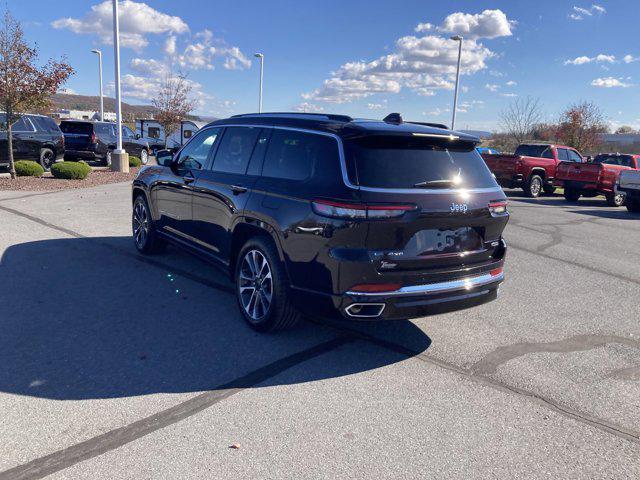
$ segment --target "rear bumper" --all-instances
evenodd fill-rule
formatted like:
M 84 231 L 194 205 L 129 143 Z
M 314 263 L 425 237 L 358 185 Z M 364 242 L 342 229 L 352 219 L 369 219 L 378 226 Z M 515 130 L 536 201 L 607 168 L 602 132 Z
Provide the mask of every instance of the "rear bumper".
M 486 266 L 487 270 L 482 273 L 458 277 L 439 282 L 404 286 L 395 291 L 380 293 L 368 293 L 348 291 L 340 295 L 331 295 L 292 287 L 292 298 L 297 308 L 308 315 L 353 320 L 399 320 L 415 318 L 464 309 L 487 303 L 497 298 L 498 288 L 505 278 L 502 270 L 504 263 L 504 257 L 498 261 Z M 500 269 L 499 273 L 494 271 Z
M 98 150 L 88 149 L 90 150 L 84 150 L 66 149 L 63 156 L 67 159 L 78 159 L 93 160 L 104 159 L 106 152 L 107 151 L 101 152 Z

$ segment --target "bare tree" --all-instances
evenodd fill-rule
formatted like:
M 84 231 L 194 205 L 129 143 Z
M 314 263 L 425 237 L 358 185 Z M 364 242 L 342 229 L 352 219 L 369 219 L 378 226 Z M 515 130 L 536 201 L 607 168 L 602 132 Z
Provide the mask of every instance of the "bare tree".
M 192 88 L 184 75 L 180 74 L 175 76 L 168 72 L 164 78 L 159 92 L 156 98 L 152 99 L 152 104 L 157 110 L 155 118 L 163 128 L 165 136 L 165 148 L 167 145 L 167 140 L 169 136 L 176 132 L 180 126 L 181 122 L 195 107 L 195 102 L 189 98 Z
M 541 122 L 541 111 L 539 99 L 527 96 L 526 99 L 517 99 L 511 102 L 509 106 L 501 114 L 501 125 L 502 129 L 515 144 L 519 144 L 530 138 L 535 126 Z
M 58 61 L 51 59 L 44 65 L 39 68 L 35 63 L 38 56 L 37 46 L 30 47 L 25 40 L 21 25 L 12 16 L 8 10 L 4 14 L 3 24 L 0 33 L 0 106 L 5 110 L 5 116 L 1 123 L 0 127 L 7 132 L 7 153 L 10 164 L 10 173 L 12 178 L 16 177 L 13 154 L 12 124 L 20 118 L 20 113 L 33 109 L 43 108 L 48 103 L 50 98 L 74 71 L 64 60 Z
M 558 138 L 561 142 L 578 150 L 584 153 L 590 153 L 595 152 L 602 142 L 601 133 L 607 133 L 609 129 L 602 112 L 596 104 L 584 101 L 583 102 L 569 106 L 560 116 L 557 134 Z

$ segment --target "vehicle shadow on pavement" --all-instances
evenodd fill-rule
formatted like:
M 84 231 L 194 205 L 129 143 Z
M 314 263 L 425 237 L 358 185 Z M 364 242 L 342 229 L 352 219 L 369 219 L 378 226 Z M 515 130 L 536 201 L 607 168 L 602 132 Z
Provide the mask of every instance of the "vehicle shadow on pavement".
M 292 330 L 270 335 L 258 334 L 245 325 L 232 295 L 220 272 L 196 258 L 171 248 L 163 255 L 142 258 L 135 250 L 130 237 L 97 237 L 43 240 L 14 245 L 6 249 L 0 261 L 0 392 L 62 400 L 116 398 L 159 393 L 178 393 L 214 390 L 268 364 L 348 334 L 343 330 L 306 322 Z M 322 368 L 310 366 L 324 362 L 314 362 L 287 375 L 283 383 L 300 383 L 353 374 L 386 366 L 406 359 L 408 355 L 381 348 L 376 355 L 363 355 L 364 342 L 355 340 L 336 344 L 335 349 L 340 351 L 341 362 L 326 362 Z M 386 341 L 404 345 L 415 355 L 430 347 L 431 339 L 410 321 L 377 325 L 375 334 Z M 278 376 L 267 383 L 273 385 Z
M 597 217 L 608 219 L 623 220 L 636 220 L 640 219 L 640 214 L 631 213 L 624 207 L 620 207 L 616 209 L 590 210 L 569 210 L 570 213 L 573 213 Z

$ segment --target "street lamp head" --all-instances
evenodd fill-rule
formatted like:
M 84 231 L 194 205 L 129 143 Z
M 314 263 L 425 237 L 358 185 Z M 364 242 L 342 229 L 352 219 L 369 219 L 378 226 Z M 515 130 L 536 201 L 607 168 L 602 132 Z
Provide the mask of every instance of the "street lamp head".
M 256 53 L 255 52 L 254 57 L 258 58 L 262 58 L 265 56 L 261 53 Z
M 100 54 L 102 53 L 101 50 L 96 49 L 92 49 L 91 52 L 93 53 Z
M 455 36 L 451 36 L 450 39 L 456 41 L 461 41 L 463 40 L 463 36 L 459 35 L 453 35 Z

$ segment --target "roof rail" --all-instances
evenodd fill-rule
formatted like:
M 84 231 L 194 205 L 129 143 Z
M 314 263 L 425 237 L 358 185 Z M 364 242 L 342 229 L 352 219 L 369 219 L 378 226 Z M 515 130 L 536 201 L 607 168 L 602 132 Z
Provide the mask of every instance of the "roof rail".
M 295 112 L 267 112 L 265 113 L 254 113 L 240 114 L 234 115 L 230 118 L 247 117 L 257 117 L 262 116 L 264 117 L 281 116 L 293 117 L 298 116 L 312 116 L 340 122 L 349 122 L 354 121 L 352 117 L 346 115 L 332 114 L 315 113 Z
M 448 125 L 438 123 L 424 122 L 411 121 L 407 122 L 407 123 L 419 125 L 426 126 L 443 129 L 449 129 Z

